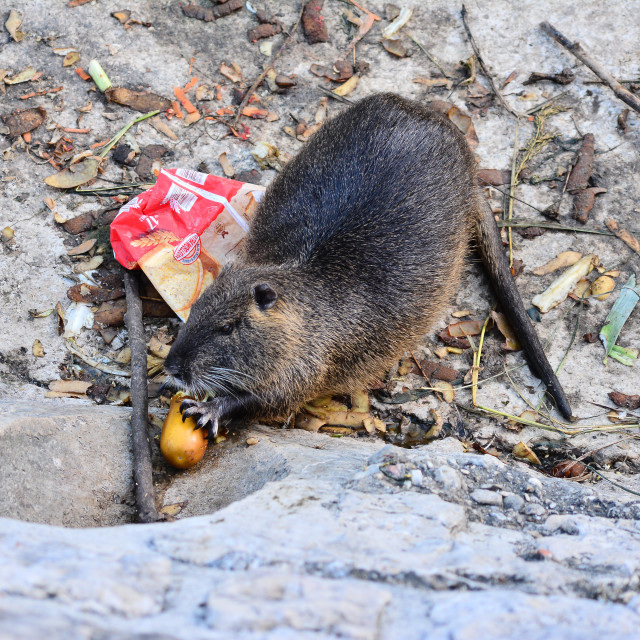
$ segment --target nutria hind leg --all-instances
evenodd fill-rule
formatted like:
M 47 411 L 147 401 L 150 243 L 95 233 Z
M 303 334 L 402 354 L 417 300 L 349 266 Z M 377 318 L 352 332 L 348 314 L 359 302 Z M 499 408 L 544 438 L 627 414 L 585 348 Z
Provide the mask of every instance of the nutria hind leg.
M 477 209 L 477 238 L 483 262 L 487 269 L 502 310 L 507 317 L 525 351 L 532 372 L 542 380 L 547 387 L 547 391 L 554 399 L 558 408 L 565 418 L 572 420 L 572 411 L 563 389 L 545 354 L 537 334 L 525 310 L 518 289 L 512 276 L 495 220 L 489 204 L 482 194 L 476 195 Z

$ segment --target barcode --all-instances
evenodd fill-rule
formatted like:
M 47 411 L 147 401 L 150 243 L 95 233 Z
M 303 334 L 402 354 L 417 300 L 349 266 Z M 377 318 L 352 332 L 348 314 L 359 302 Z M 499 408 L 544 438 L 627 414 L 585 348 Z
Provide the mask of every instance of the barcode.
M 204 186 L 208 174 L 201 173 L 197 171 L 188 169 L 181 168 L 176 170 L 176 175 Z
M 189 192 L 174 184 L 172 184 L 161 204 L 169 203 L 171 207 L 176 213 L 180 213 L 180 209 L 185 211 L 189 211 L 195 203 L 197 199 L 197 196 Z

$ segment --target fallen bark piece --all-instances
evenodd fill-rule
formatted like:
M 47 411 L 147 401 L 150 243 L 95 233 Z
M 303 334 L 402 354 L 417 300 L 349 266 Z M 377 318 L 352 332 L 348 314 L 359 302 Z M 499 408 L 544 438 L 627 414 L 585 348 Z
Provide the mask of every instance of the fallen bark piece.
M 83 283 L 74 285 L 68 289 L 67 294 L 68 298 L 75 302 L 81 302 L 91 304 L 99 304 L 124 297 L 124 289 L 108 289 Z
M 428 378 L 432 378 L 448 382 L 453 382 L 462 377 L 460 372 L 454 368 L 445 366 L 437 362 L 431 362 L 424 360 L 420 360 L 420 371 Z
M 276 35 L 282 31 L 282 26 L 278 23 L 263 23 L 249 30 L 248 35 L 249 42 L 255 42 L 258 40 L 270 37 Z
M 319 77 L 324 77 L 335 82 L 343 82 L 349 79 L 353 75 L 354 71 L 353 65 L 347 60 L 339 60 L 334 63 L 332 68 L 316 64 L 312 64 L 310 68 L 310 72 Z
M 617 117 L 617 125 L 623 135 L 627 133 L 628 123 L 628 117 L 630 110 L 627 108 L 622 111 Z
M 449 332 L 447 327 L 437 335 L 447 346 L 452 347 L 463 349 L 467 349 L 471 346 L 467 338 L 459 338 L 453 337 Z
M 599 195 L 607 192 L 607 189 L 599 187 L 589 187 L 574 194 L 572 217 L 584 225 L 586 223 L 589 214 L 594 205 L 596 195 Z
M 575 78 L 575 74 L 568 68 L 563 68 L 561 72 L 554 74 L 548 74 L 537 72 L 532 72 L 528 79 L 522 83 L 524 85 L 528 85 L 547 80 L 559 85 L 566 85 L 572 82 Z
M 314 44 L 323 42 L 327 42 L 329 38 L 325 21 L 321 13 L 324 4 L 324 0 L 310 0 L 304 7 L 302 18 L 302 25 L 305 36 L 309 44 Z
M 594 254 L 590 254 L 582 258 L 552 282 L 550 286 L 542 293 L 537 295 L 532 299 L 532 303 L 544 314 L 565 300 L 568 295 L 573 289 L 579 280 L 589 274 L 598 263 L 598 258 Z
M 134 91 L 124 87 L 114 87 L 109 89 L 105 93 L 108 101 L 127 106 L 139 112 L 146 113 L 152 111 L 165 111 L 171 107 L 171 101 L 161 96 L 151 92 L 145 91 Z
M 595 139 L 592 133 L 588 133 L 584 136 L 582 144 L 576 156 L 573 168 L 566 185 L 566 190 L 573 194 L 588 187 L 590 178 L 593 170 Z
M 477 175 L 480 185 L 484 185 L 499 186 L 509 184 L 511 172 L 507 170 L 483 169 L 478 169 Z
M 612 391 L 608 395 L 611 401 L 618 406 L 630 410 L 635 410 L 640 408 L 640 395 L 629 395 L 616 391 Z

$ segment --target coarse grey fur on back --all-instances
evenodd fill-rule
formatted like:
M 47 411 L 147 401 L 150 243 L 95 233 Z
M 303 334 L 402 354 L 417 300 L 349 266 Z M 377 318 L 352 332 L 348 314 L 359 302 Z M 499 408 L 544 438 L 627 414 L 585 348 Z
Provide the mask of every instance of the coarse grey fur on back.
M 361 390 L 384 375 L 404 350 L 414 347 L 455 293 L 478 216 L 478 194 L 474 159 L 458 129 L 446 117 L 392 94 L 377 94 L 362 100 L 325 124 L 270 185 L 252 223 L 242 259 L 228 266 L 197 301 L 166 362 L 167 371 L 191 391 L 216 390 L 223 395 L 209 403 L 191 403 L 187 412 L 201 416 L 199 425 L 211 421 L 215 431 L 218 419 L 283 416 L 319 394 Z

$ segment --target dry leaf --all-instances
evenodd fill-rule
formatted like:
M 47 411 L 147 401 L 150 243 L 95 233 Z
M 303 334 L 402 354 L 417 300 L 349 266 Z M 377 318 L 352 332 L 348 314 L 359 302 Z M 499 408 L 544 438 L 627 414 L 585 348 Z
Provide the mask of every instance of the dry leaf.
M 448 89 L 451 87 L 451 82 L 449 79 L 442 77 L 430 78 L 420 77 L 416 77 L 411 80 L 415 83 L 421 84 L 430 87 L 444 87 Z
M 577 478 L 586 477 L 588 474 L 588 469 L 581 461 L 566 460 L 556 463 L 551 472 L 552 476 L 562 478 Z
M 581 253 L 574 251 L 567 251 L 561 253 L 555 258 L 549 261 L 543 265 L 533 270 L 533 274 L 538 275 L 546 275 L 561 268 L 565 268 L 573 265 L 583 257 Z
M 21 72 L 15 75 L 9 77 L 5 76 L 4 81 L 7 84 L 11 85 L 26 82 L 32 80 L 36 74 L 36 69 L 30 66 Z
M 46 354 L 45 353 L 42 343 L 38 340 L 36 339 L 33 344 L 32 347 L 32 352 L 35 357 L 42 357 Z
M 467 336 L 480 335 L 484 321 L 478 320 L 467 320 L 451 324 L 447 328 L 450 335 L 455 338 Z
M 541 463 L 537 455 L 523 442 L 519 442 L 514 446 L 513 451 L 514 456 L 520 459 L 526 460 L 531 463 L 536 465 L 540 465 Z
M 69 169 L 64 169 L 58 173 L 48 177 L 43 181 L 50 186 L 64 189 L 77 187 L 95 178 L 97 174 L 100 160 L 92 157 L 86 159 L 75 165 L 73 170 Z
M 596 279 L 591 286 L 591 295 L 600 300 L 606 300 L 615 287 L 615 281 L 610 276 L 603 275 Z
M 448 404 L 452 403 L 455 397 L 455 392 L 453 386 L 449 382 L 443 381 L 437 381 L 432 384 L 433 388 L 437 390 L 437 392 L 441 393 L 443 398 Z
M 41 106 L 20 111 L 17 111 L 3 118 L 4 124 L 8 127 L 9 131 L 8 135 L 12 138 L 34 130 L 44 122 L 46 118 L 46 111 Z
M 223 61 L 220 66 L 220 73 L 229 80 L 234 83 L 238 83 L 242 81 L 242 75 L 241 68 L 235 62 L 232 67 Z
M 75 256 L 80 255 L 89 251 L 94 247 L 97 241 L 94 237 L 91 239 L 87 240 L 79 245 L 67 251 L 67 255 L 71 256 Z
M 104 260 L 104 257 L 100 255 L 97 255 L 92 257 L 89 261 L 77 263 L 74 267 L 74 272 L 79 273 L 83 273 L 89 271 L 95 270 L 101 265 Z
M 48 310 L 41 311 L 33 310 L 29 310 L 29 313 L 30 317 L 35 319 L 38 318 L 43 318 L 47 317 L 53 313 L 54 309 L 46 309 Z
M 359 75 L 353 75 L 346 81 L 340 86 L 333 90 L 333 93 L 340 96 L 345 96 L 352 92 L 356 87 L 358 83 L 359 79 Z
M 613 391 L 608 394 L 611 401 L 618 406 L 630 410 L 635 410 L 640 408 L 640 395 L 628 395 L 621 392 Z
M 218 158 L 218 162 L 219 162 L 222 168 L 224 173 L 226 177 L 233 178 L 235 175 L 235 171 L 232 165 L 227 156 L 226 152 L 222 152 Z
M 160 509 L 160 513 L 164 514 L 170 517 L 174 517 L 178 515 L 182 510 L 186 502 L 181 502 L 183 503 L 178 503 L 164 506 Z
M 169 138 L 174 141 L 178 140 L 177 136 L 171 129 L 159 116 L 155 116 L 148 121 L 156 130 Z
M 605 221 L 605 223 L 608 229 L 629 246 L 636 253 L 640 254 L 640 244 L 637 238 L 631 235 L 627 230 L 619 228 L 619 226 L 614 219 L 609 219 Z
M 6 21 L 5 24 L 6 29 L 14 40 L 14 41 L 18 42 L 24 39 L 25 35 L 19 28 L 22 23 L 22 19 L 16 10 L 11 9 L 9 16 Z
M 517 351 L 522 348 L 505 315 L 492 309 L 490 314 L 500 332 L 505 337 L 505 342 L 500 345 L 503 350 L 508 351 Z
M 65 57 L 63 61 L 63 66 L 66 67 L 74 65 L 78 63 L 81 58 L 80 52 L 73 51 L 68 53 Z
M 382 41 L 382 45 L 387 52 L 399 58 L 403 58 L 407 56 L 407 52 L 406 48 L 400 39 L 386 39 Z

